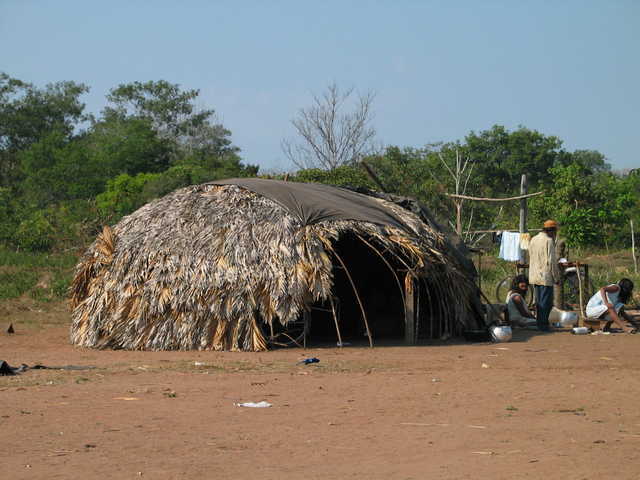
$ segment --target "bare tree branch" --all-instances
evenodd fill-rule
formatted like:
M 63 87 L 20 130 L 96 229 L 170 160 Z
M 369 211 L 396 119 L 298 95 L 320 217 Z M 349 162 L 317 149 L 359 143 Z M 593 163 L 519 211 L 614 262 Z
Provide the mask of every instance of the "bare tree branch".
M 291 122 L 302 141 L 297 144 L 288 139 L 281 140 L 281 148 L 286 157 L 299 168 L 321 168 L 330 170 L 342 165 L 357 163 L 360 159 L 373 150 L 373 139 L 376 133 L 371 124 L 373 116 L 371 108 L 375 96 L 371 92 L 359 97 L 353 111 L 344 112 L 354 91 L 353 87 L 342 92 L 335 83 L 329 85 L 322 95 L 314 95 L 312 106 L 300 110 Z

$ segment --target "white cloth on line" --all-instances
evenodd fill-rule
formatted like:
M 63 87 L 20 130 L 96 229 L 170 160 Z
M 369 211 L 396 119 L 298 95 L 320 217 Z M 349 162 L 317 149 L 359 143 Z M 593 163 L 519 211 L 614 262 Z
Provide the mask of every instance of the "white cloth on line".
M 503 231 L 502 234 L 501 243 L 500 247 L 499 258 L 509 261 L 518 261 L 521 259 L 520 240 L 520 233 L 516 232 Z

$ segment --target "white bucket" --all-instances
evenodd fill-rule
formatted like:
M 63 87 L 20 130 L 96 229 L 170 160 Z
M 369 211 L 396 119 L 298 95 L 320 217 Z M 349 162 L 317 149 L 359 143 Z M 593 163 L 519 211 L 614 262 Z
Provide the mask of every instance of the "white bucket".
M 553 307 L 550 313 L 549 317 L 549 321 L 562 327 L 570 327 L 576 325 L 578 321 L 578 312 L 560 310 L 554 307 Z

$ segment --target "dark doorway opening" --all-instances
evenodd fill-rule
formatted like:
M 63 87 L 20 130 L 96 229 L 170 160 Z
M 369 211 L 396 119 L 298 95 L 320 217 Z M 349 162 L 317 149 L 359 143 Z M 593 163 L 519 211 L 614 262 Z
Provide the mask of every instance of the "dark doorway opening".
M 335 305 L 339 313 L 339 325 L 342 341 L 350 343 L 359 343 L 367 341 L 366 329 L 360 306 L 349 277 L 350 275 L 364 308 L 373 340 L 388 339 L 401 340 L 404 336 L 404 306 L 402 290 L 405 267 L 399 260 L 370 238 L 364 238 L 371 246 L 365 243 L 354 234 L 346 233 L 334 245 L 334 249 L 345 264 L 348 274 L 338 260 L 334 257 L 333 266 L 334 285 L 333 292 Z M 308 340 L 312 342 L 337 342 L 336 326 L 332 315 L 330 301 L 313 305 Z M 374 251 L 372 245 L 379 253 Z

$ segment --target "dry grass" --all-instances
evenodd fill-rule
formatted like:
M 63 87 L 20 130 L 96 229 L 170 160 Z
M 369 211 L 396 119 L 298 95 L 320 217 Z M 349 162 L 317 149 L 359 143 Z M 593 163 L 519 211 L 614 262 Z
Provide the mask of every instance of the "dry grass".
M 401 262 L 414 276 L 428 285 L 434 314 L 443 320 L 442 332 L 457 333 L 471 316 L 474 302 L 472 276 L 456 255 L 456 250 L 439 231 L 413 213 L 383 199 L 374 200 L 403 221 L 407 230 L 360 221 L 327 221 L 306 225 L 274 201 L 236 186 L 199 185 L 182 189 L 149 204 L 123 219 L 113 228 L 106 227 L 86 253 L 77 268 L 71 291 L 72 319 L 71 339 L 73 344 L 90 347 L 141 350 L 200 349 L 260 351 L 268 347 L 261 325 L 279 322 L 284 325 L 295 320 L 314 302 L 328 299 L 333 288 L 334 245 L 343 234 L 354 234 Z

